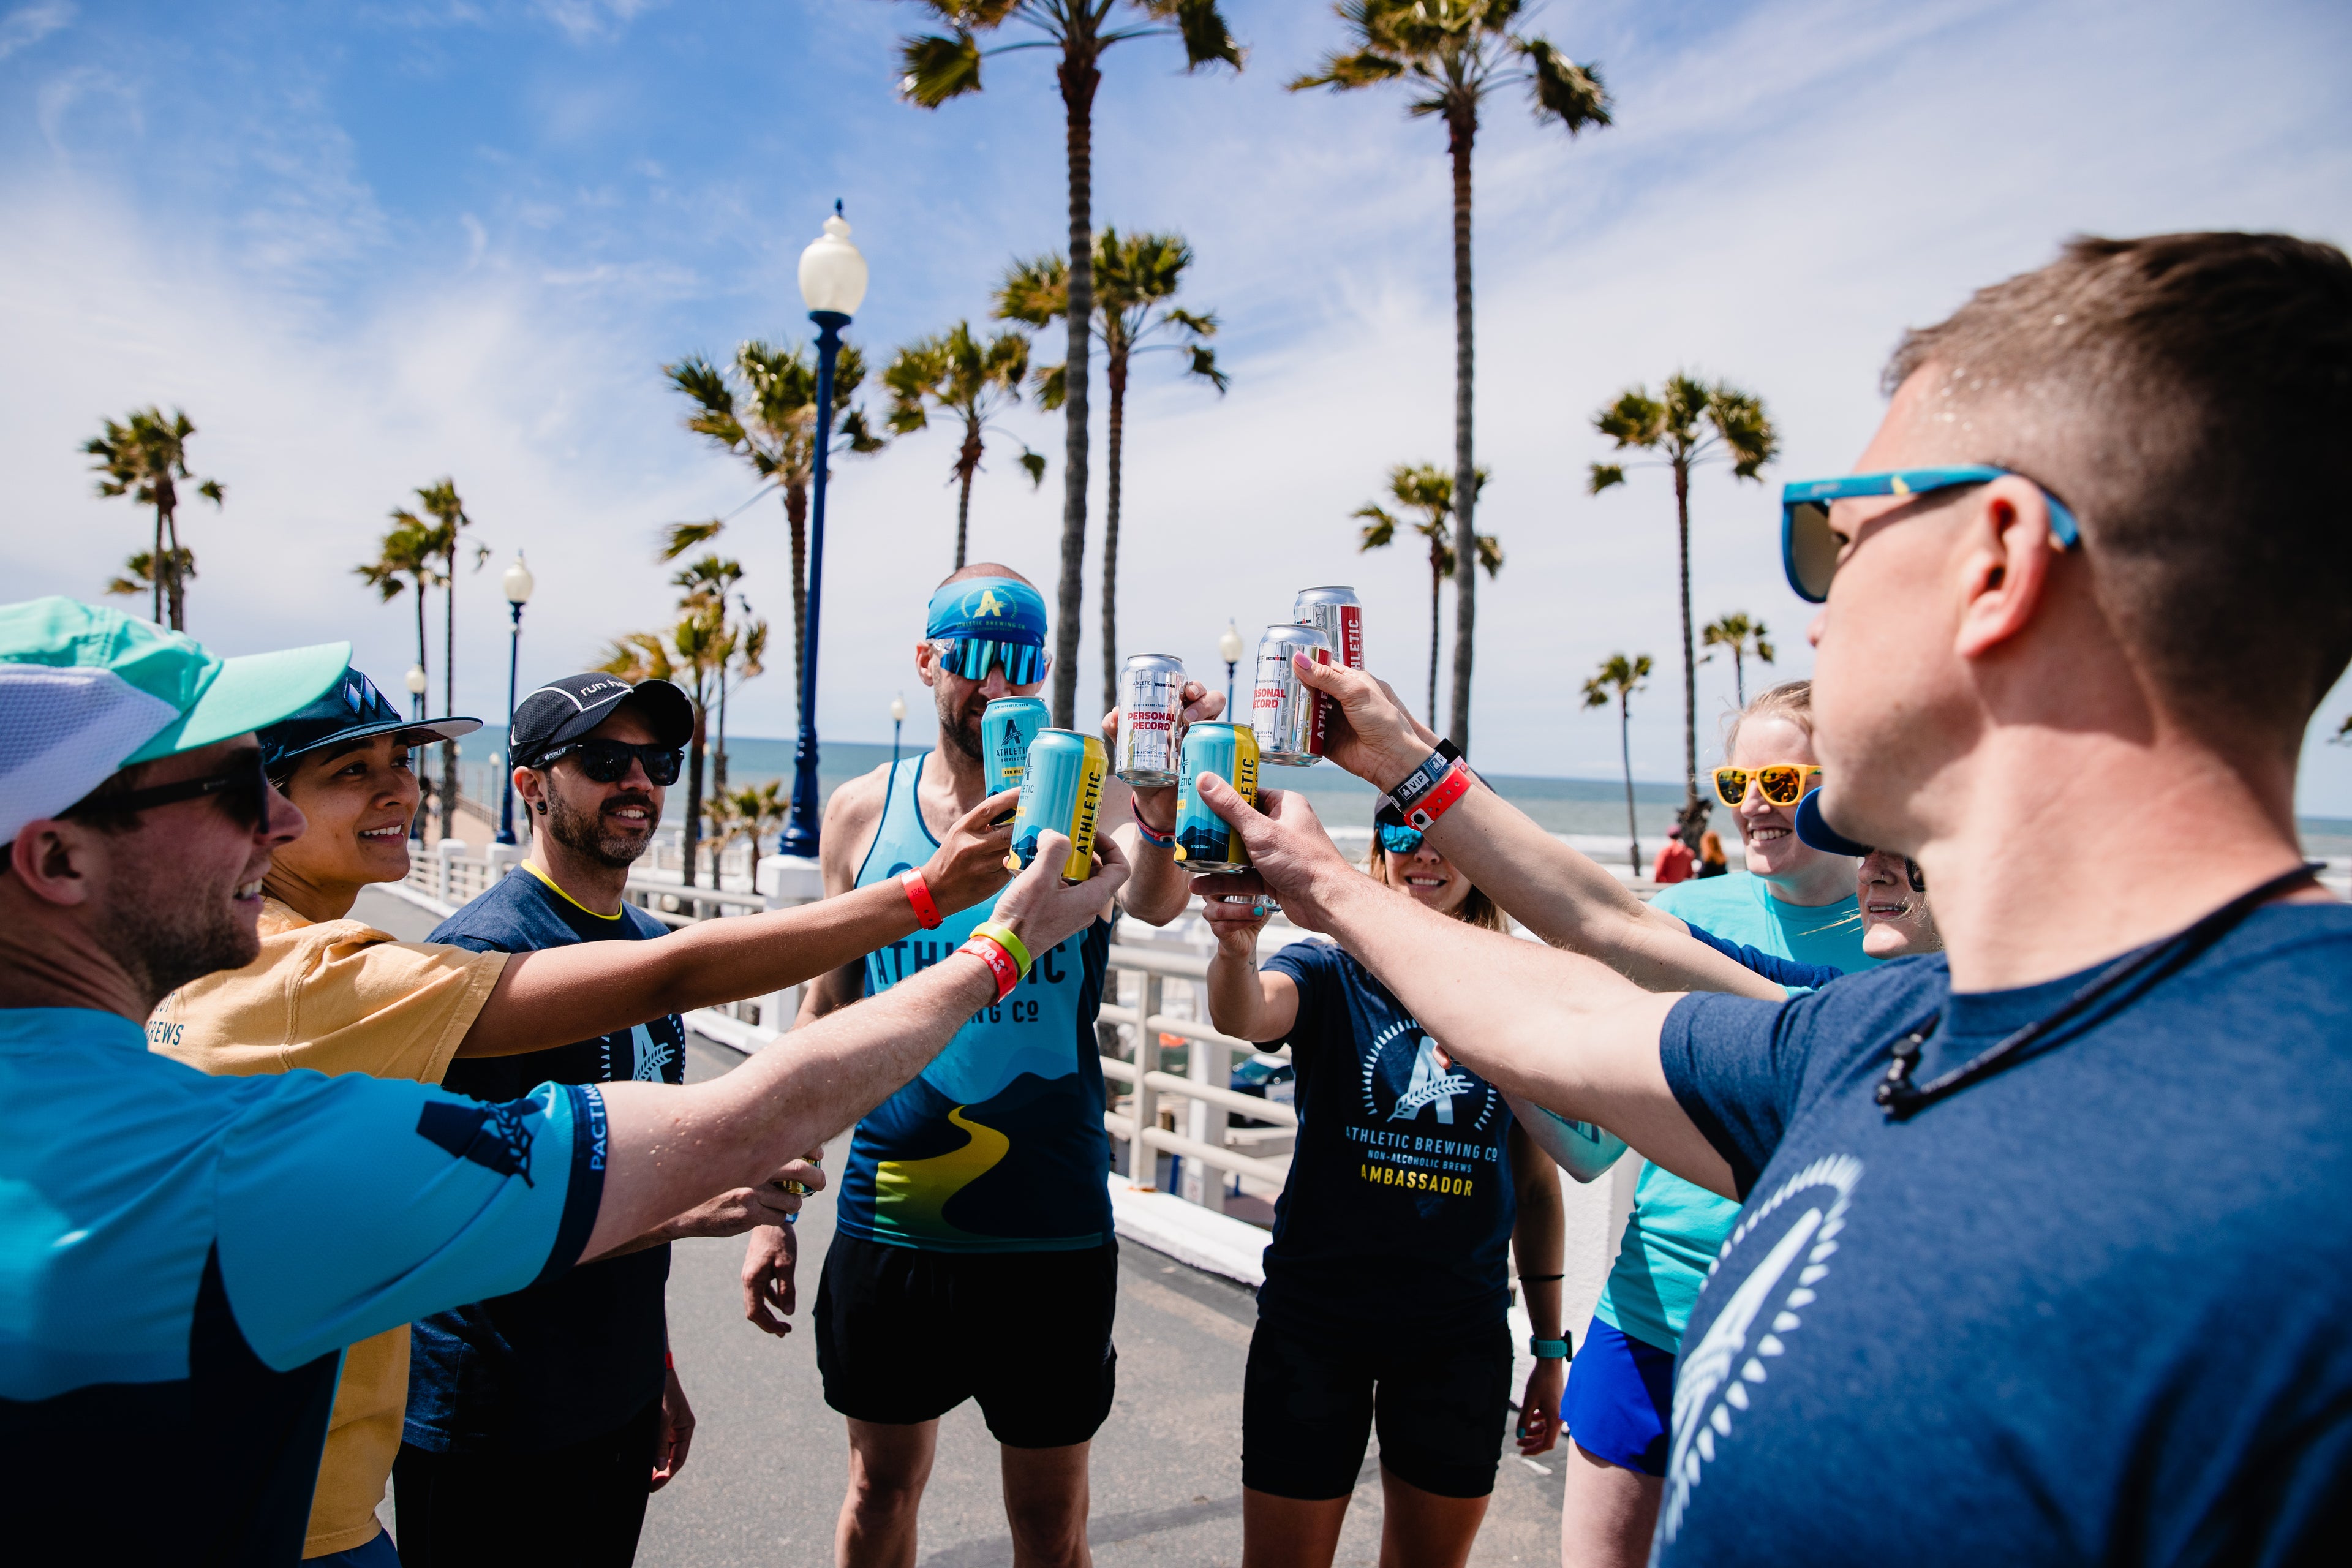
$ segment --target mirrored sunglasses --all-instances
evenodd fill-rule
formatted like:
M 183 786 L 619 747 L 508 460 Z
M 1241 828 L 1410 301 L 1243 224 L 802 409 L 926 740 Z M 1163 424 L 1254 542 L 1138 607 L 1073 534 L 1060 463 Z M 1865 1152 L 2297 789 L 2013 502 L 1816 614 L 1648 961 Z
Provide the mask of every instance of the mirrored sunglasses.
M 676 783 L 682 770 L 684 750 L 648 743 L 631 743 L 599 737 L 576 742 L 546 754 L 537 765 L 548 768 L 565 756 L 574 756 L 584 777 L 597 784 L 614 784 L 627 776 L 633 761 L 641 762 L 650 784 L 666 787 Z
M 1727 766 L 1714 769 L 1713 777 L 1717 798 L 1727 806 L 1737 807 L 1742 803 L 1751 780 L 1767 803 L 1780 806 L 1792 806 L 1822 784 L 1822 769 L 1816 764 L 1767 764 L 1753 770 Z
M 1376 837 L 1381 847 L 1384 852 L 1396 855 L 1411 855 L 1416 853 L 1423 844 L 1424 836 L 1421 831 L 1406 826 L 1383 823 L 1376 826 Z
M 1835 500 L 1865 497 L 1924 495 L 1948 489 L 1986 483 L 2015 472 L 1997 467 L 1974 465 L 1843 476 L 1836 479 L 1791 482 L 1783 488 L 1782 552 L 1786 578 L 1798 595 L 1812 604 L 1824 602 L 1841 561 L 1844 546 L 1830 525 L 1830 508 Z M 2063 548 L 2074 549 L 2080 543 L 2080 527 L 2071 510 L 2037 482 L 2050 510 L 2053 533 Z
M 1013 686 L 1032 685 L 1043 680 L 1048 658 L 1044 647 L 1033 645 L 981 638 L 951 638 L 934 641 L 942 667 L 951 673 L 974 683 L 984 681 L 992 664 L 1003 668 L 1007 683 Z

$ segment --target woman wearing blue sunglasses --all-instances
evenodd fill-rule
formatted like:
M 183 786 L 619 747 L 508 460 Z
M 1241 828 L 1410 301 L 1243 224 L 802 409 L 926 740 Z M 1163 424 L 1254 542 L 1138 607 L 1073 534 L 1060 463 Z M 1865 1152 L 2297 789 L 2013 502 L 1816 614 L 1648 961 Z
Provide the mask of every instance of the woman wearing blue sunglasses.
M 1373 1426 L 1379 1426 L 1384 1507 L 1382 1561 L 1445 1565 L 1465 1562 L 1493 1488 L 1503 1445 L 1496 1407 L 1510 1401 L 1515 1347 L 1507 1323 L 1508 1253 L 1515 1249 L 1534 1331 L 1536 1367 L 1522 1394 L 1521 1453 L 1533 1456 L 1554 1447 L 1567 1345 L 1561 1332 L 1562 1208 L 1558 1170 L 1517 1125 L 1500 1092 L 1454 1062 L 1367 969 L 1327 941 L 1294 942 L 1259 967 L 1255 944 L 1268 910 L 1247 898 L 1205 905 L 1219 946 L 1207 975 L 1212 1021 L 1221 1031 L 1268 1046 L 1288 1044 L 1297 1076 L 1298 1141 L 1268 1247 L 1244 1394 L 1244 1561 L 1252 1565 L 1320 1568 L 1331 1562 Z M 1370 858 L 1371 876 L 1401 896 L 1487 930 L 1507 926 L 1495 902 L 1410 827 L 1381 826 Z

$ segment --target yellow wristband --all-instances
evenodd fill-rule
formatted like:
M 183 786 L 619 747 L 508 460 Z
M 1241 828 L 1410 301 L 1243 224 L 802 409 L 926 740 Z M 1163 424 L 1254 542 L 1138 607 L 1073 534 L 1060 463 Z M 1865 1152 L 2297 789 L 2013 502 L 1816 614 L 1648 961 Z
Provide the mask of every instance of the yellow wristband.
M 1009 927 L 1001 922 L 990 921 L 976 926 L 971 934 L 986 937 L 999 943 L 1014 962 L 1023 976 L 1026 976 L 1032 965 L 1032 958 L 1026 948 Z

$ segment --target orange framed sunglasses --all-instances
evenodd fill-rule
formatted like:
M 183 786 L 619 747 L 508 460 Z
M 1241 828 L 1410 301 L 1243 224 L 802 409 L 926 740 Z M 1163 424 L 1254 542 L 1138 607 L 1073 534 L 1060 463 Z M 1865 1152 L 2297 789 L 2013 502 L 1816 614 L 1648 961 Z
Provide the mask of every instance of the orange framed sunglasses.
M 1735 808 L 1742 803 L 1751 780 L 1768 803 L 1779 806 L 1794 806 L 1807 794 L 1821 786 L 1822 770 L 1816 764 L 1775 763 L 1750 770 L 1728 766 L 1717 767 L 1712 773 L 1717 795 L 1723 804 Z

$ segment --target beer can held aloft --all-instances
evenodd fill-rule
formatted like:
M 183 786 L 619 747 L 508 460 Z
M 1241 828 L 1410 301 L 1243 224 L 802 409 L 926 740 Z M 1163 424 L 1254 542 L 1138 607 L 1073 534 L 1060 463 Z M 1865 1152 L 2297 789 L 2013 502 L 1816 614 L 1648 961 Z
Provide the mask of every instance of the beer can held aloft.
M 1248 868 L 1250 859 L 1239 835 L 1199 797 L 1199 782 L 1202 773 L 1213 773 L 1225 780 L 1244 799 L 1255 806 L 1257 797 L 1258 745 L 1253 731 L 1226 721 L 1192 724 L 1186 733 L 1182 750 L 1182 779 L 1175 824 L 1176 858 L 1188 873 L 1238 873 Z
M 1141 654 L 1128 658 L 1118 682 L 1119 721 L 1114 772 L 1132 786 L 1162 787 L 1178 784 L 1178 734 L 1186 674 L 1181 660 L 1167 655 Z
M 1321 629 L 1330 643 L 1333 662 L 1356 669 L 1365 668 L 1362 605 L 1355 591 L 1350 586 L 1330 585 L 1301 590 L 1294 602 L 1294 621 Z
M 1091 878 L 1097 816 L 1107 772 L 1107 753 L 1098 736 L 1051 728 L 1039 731 L 1031 742 L 1006 866 L 1017 872 L 1035 860 L 1041 831 L 1051 830 L 1065 834 L 1071 842 L 1062 873 L 1065 882 L 1080 882 Z
M 982 721 L 982 753 L 984 792 L 992 795 L 1022 784 L 1031 740 L 1050 724 L 1050 710 L 1046 702 L 1039 698 L 1016 696 L 992 700 L 984 710 Z
M 1319 695 L 1300 678 L 1291 660 L 1296 654 L 1324 663 L 1333 662 L 1328 638 L 1317 627 L 1291 623 L 1268 626 L 1258 647 L 1252 722 L 1263 762 L 1295 766 L 1313 765 L 1321 760 L 1324 748 L 1324 706 Z

